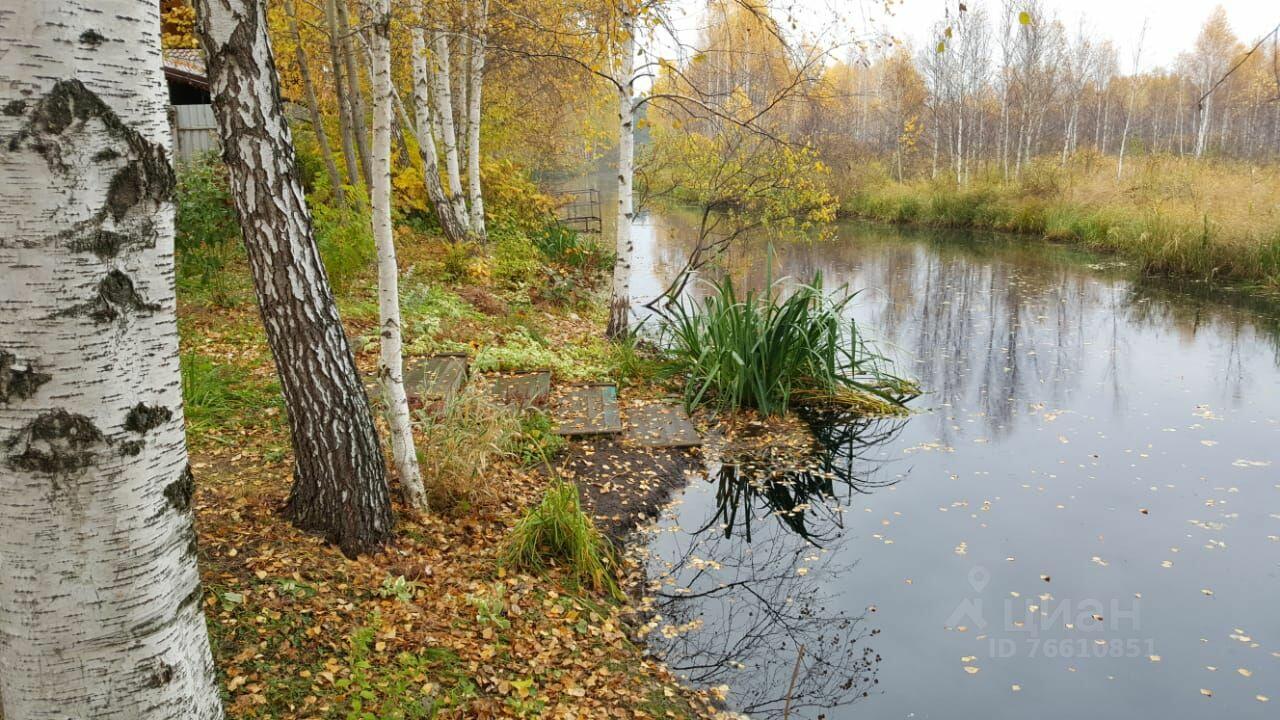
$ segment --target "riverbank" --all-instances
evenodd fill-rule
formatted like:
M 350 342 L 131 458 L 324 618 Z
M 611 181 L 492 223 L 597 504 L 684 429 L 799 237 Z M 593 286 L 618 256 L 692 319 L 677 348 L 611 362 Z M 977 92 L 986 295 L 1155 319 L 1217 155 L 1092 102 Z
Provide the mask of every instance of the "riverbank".
M 963 186 L 951 180 L 896 182 L 881 178 L 858 183 L 859 188 L 841 198 L 842 216 L 925 226 L 998 230 L 1039 236 L 1047 240 L 1072 244 L 1125 259 L 1144 274 L 1239 285 L 1262 294 L 1280 293 L 1280 173 L 1275 168 L 1179 158 L 1152 157 L 1131 159 L 1123 179 L 1116 181 L 1114 159 L 1090 158 L 1075 160 L 1063 169 L 1054 159 L 1038 160 L 1019 180 L 1005 182 L 990 178 L 975 178 Z
M 546 483 L 541 457 L 571 457 L 539 412 L 500 416 L 476 397 L 443 419 L 417 415 L 416 439 L 432 496 L 432 512 L 421 515 L 397 500 L 395 536 L 383 552 L 354 560 L 292 527 L 279 513 L 291 485 L 292 459 L 287 424 L 249 275 L 215 175 L 184 176 L 178 257 L 179 317 L 188 438 L 197 489 L 195 503 L 204 599 L 219 682 L 230 718 L 346 718 L 360 712 L 381 718 L 615 717 L 640 718 L 712 718 L 718 715 L 714 695 L 689 689 L 661 663 L 648 656 L 626 606 L 578 585 L 569 571 L 523 574 L 504 569 L 500 560 L 509 531 L 542 496 Z M 452 247 L 414 221 L 397 225 L 406 357 L 464 351 L 475 373 L 551 368 L 557 382 L 604 381 L 618 383 L 632 399 L 664 394 L 635 348 L 604 342 L 606 257 L 591 255 L 591 247 L 542 246 L 536 223 L 496 225 L 487 247 Z M 360 371 L 373 375 L 378 353 L 376 280 L 365 222 L 358 214 L 316 204 L 318 238 Z M 677 483 L 637 482 L 656 491 L 652 498 L 598 507 L 597 525 L 608 521 L 616 538 L 655 508 Z M 618 498 L 598 477 L 584 496 Z

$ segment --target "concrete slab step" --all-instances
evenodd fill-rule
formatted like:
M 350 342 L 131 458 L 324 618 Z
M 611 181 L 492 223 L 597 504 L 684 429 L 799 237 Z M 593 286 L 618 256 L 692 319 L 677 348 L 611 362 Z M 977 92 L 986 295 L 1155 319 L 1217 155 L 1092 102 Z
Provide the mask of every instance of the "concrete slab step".
M 499 403 L 523 410 L 538 404 L 549 395 L 551 387 L 551 373 L 547 371 L 536 371 L 508 375 L 487 377 L 484 381 L 484 390 L 492 398 Z
M 412 401 L 416 401 L 423 404 L 435 401 L 447 403 L 453 399 L 465 383 L 467 376 L 467 356 L 460 354 L 448 354 L 421 358 L 413 358 L 407 365 L 404 377 L 406 391 Z
M 565 436 L 598 435 L 621 433 L 623 429 L 618 402 L 616 384 L 593 384 L 566 388 L 553 398 L 551 416 L 557 423 L 555 433 Z
M 419 407 L 430 404 L 443 404 L 454 398 L 467 380 L 468 358 L 462 354 L 445 354 L 434 356 L 406 358 L 404 368 L 404 381 L 406 393 L 412 406 Z M 361 376 L 370 400 L 375 403 L 382 402 L 382 389 L 376 374 Z
M 625 442 L 642 447 L 659 448 L 683 448 L 701 446 L 702 438 L 690 420 L 681 401 L 662 401 L 628 408 L 626 412 L 626 428 L 623 438 Z

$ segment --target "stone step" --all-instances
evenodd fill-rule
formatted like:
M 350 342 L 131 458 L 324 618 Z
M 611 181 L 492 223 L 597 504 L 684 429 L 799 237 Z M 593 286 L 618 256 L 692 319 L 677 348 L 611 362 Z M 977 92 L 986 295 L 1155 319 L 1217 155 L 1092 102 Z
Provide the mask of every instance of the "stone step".
M 525 410 L 539 403 L 549 395 L 551 387 L 551 371 L 535 371 L 508 375 L 487 377 L 484 381 L 484 391 L 496 401 L 519 410 Z
M 553 398 L 551 415 L 557 423 L 555 433 L 564 436 L 598 435 L 621 433 L 623 429 L 619 408 L 616 384 L 592 384 L 566 388 Z
M 447 354 L 421 358 L 414 358 L 407 365 L 404 377 L 406 392 L 412 401 L 424 404 L 436 401 L 447 403 L 455 397 L 467 380 L 467 356 L 460 354 Z
M 625 442 L 642 447 L 657 448 L 684 448 L 701 446 L 702 438 L 690 420 L 682 402 L 676 401 L 660 401 L 628 408 L 626 415 L 626 428 L 623 438 Z
M 435 356 L 406 358 L 404 368 L 404 380 L 405 390 L 411 404 L 416 407 L 434 403 L 444 404 L 453 399 L 466 382 L 468 369 L 468 357 L 462 354 L 445 354 Z M 382 403 L 382 389 L 376 374 L 361 377 L 369 397 L 373 403 Z

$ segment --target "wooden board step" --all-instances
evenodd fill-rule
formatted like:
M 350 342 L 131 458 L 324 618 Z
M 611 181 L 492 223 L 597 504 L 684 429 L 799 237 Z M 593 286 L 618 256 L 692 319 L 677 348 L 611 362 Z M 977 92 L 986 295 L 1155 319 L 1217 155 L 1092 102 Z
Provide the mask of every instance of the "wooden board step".
M 567 388 L 554 398 L 552 416 L 557 423 L 555 433 L 564 436 L 616 434 L 623 431 L 619 408 L 616 384 L 592 384 Z
M 534 371 L 486 378 L 484 388 L 487 394 L 497 402 L 521 410 L 527 409 L 539 403 L 550 393 L 551 375 L 550 371 Z
M 690 420 L 681 401 L 662 401 L 630 408 L 626 412 L 626 427 L 624 439 L 628 443 L 643 447 L 660 448 L 684 448 L 701 446 L 702 438 Z

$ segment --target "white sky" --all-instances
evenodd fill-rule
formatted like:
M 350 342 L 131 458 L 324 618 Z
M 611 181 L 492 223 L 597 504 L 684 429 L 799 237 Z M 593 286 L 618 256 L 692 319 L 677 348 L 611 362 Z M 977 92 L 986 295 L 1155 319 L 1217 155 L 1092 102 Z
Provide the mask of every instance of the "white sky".
M 1172 65 L 1178 54 L 1191 48 L 1202 24 L 1216 5 L 1221 4 L 1227 12 L 1232 29 L 1244 42 L 1251 43 L 1280 23 L 1280 0 L 1041 0 L 1046 9 L 1058 17 L 1072 35 L 1082 18 L 1093 37 L 1112 40 L 1117 47 L 1124 72 L 1130 71 L 1132 52 L 1144 20 L 1149 21 L 1141 59 L 1144 69 Z M 788 12 L 802 33 L 822 33 L 824 45 L 841 39 L 847 41 L 854 33 L 863 36 L 872 28 L 887 32 L 919 48 L 937 41 L 930 34 L 930 27 L 943 17 L 946 8 L 955 8 L 958 0 L 895 0 L 893 15 L 885 16 L 882 3 L 872 0 L 774 0 L 774 7 Z M 682 35 L 692 40 L 701 21 L 706 0 L 677 0 L 676 20 Z M 967 0 L 970 9 L 982 5 L 994 13 L 1001 5 L 1001 0 Z

